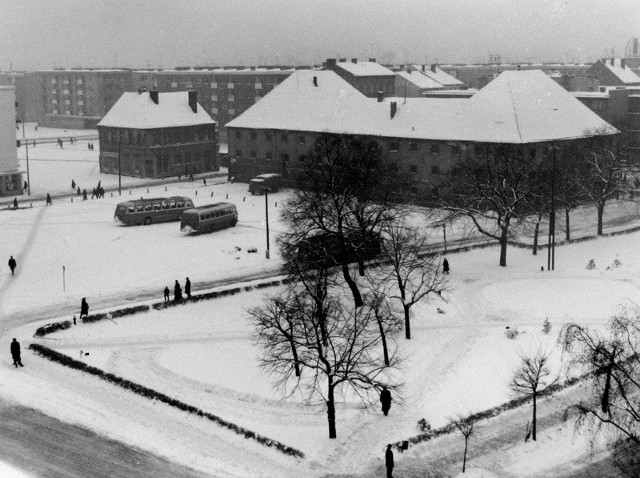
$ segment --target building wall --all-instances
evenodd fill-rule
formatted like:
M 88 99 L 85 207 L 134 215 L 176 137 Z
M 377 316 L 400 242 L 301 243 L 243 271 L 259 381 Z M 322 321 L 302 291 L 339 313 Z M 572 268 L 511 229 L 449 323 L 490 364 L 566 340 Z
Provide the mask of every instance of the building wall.
M 16 94 L 15 87 L 11 86 L 0 87 L 0 195 L 17 195 L 22 194 L 22 176 L 18 169 L 19 165 L 17 157 L 16 136 Z
M 196 126 L 164 128 L 156 129 L 129 129 L 98 126 L 100 150 L 100 172 L 116 174 L 120 171 L 122 175 L 145 177 L 163 177 L 205 173 L 219 170 L 217 133 L 214 125 L 200 125 Z

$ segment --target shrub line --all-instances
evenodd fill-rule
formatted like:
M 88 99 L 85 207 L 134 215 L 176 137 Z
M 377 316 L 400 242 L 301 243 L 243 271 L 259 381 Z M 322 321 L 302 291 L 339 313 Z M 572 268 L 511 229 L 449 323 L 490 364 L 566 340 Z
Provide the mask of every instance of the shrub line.
M 100 378 L 106 381 L 144 397 L 162 402 L 170 406 L 207 419 L 248 439 L 252 439 L 265 446 L 274 448 L 284 454 L 298 458 L 304 458 L 304 453 L 279 441 L 264 436 L 245 428 L 223 419 L 215 415 L 170 397 L 157 391 L 94 367 L 39 344 L 30 344 L 29 348 L 39 355 L 49 360 L 70 368 L 82 371 Z

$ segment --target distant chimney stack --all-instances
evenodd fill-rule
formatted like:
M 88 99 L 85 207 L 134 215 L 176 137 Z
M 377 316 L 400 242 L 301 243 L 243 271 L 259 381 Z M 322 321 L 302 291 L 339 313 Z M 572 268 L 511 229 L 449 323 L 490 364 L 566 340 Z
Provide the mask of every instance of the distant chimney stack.
M 395 101 L 390 103 L 390 118 L 393 119 L 397 111 L 397 101 L 396 103 Z
M 435 73 L 437 72 L 436 70 L 437 68 L 437 64 L 431 64 L 431 72 Z
M 422 64 L 421 67 L 421 71 L 424 73 L 426 69 L 426 68 L 425 64 Z
M 339 62 L 346 62 L 346 58 L 341 58 L 340 57 Z
M 159 95 L 157 90 L 153 90 L 149 91 L 149 96 L 152 101 L 156 104 L 159 104 Z
M 313 86 L 316 87 L 318 86 L 318 83 L 317 76 L 313 76 Z
M 615 58 L 611 58 L 610 61 L 611 66 L 615 66 Z
M 383 102 L 384 96 L 384 92 L 382 91 L 377 91 L 377 102 Z
M 351 59 L 352 63 L 357 64 L 357 58 L 353 58 Z
M 369 58 L 368 61 L 372 63 L 376 63 L 376 58 Z
M 188 102 L 191 109 L 194 113 L 197 113 L 197 91 L 193 90 L 189 90 L 188 93 Z
M 620 60 L 620 62 L 621 68 L 625 69 L 626 67 L 626 58 L 625 60 L 624 58 Z
M 334 58 L 328 58 L 325 63 L 327 67 L 335 66 L 336 64 L 336 59 Z

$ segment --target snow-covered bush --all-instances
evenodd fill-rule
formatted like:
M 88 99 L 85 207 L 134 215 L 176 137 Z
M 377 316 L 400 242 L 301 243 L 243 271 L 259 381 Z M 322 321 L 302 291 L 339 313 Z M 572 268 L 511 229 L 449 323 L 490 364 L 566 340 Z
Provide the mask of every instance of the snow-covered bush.
M 505 336 L 509 339 L 515 339 L 520 333 L 516 327 L 512 328 L 508 327 L 505 330 Z
M 552 327 L 548 317 L 547 317 L 543 323 L 543 327 L 542 328 L 543 333 L 548 334 L 550 333 Z
M 418 429 L 422 432 L 426 434 L 430 433 L 432 429 L 430 424 L 425 418 L 421 418 L 418 422 Z
M 41 337 L 45 335 L 50 334 L 58 330 L 62 330 L 67 329 L 71 327 L 71 321 L 64 321 L 62 322 L 57 322 L 45 325 L 46 326 L 39 327 L 36 331 L 34 335 L 37 337 Z

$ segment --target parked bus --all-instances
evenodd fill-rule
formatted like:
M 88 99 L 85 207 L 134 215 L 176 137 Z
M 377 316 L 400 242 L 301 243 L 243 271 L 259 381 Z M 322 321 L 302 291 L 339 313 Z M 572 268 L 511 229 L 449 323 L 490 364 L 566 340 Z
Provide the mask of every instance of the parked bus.
M 233 203 L 225 202 L 220 202 L 187 210 L 182 213 L 180 230 L 183 232 L 195 232 L 202 233 L 211 232 L 215 230 L 230 227 L 234 227 L 238 221 L 238 215 L 236 207 Z
M 249 191 L 252 195 L 257 194 L 261 195 L 265 193 L 265 189 L 269 192 L 277 192 L 282 184 L 282 175 L 275 173 L 268 173 L 259 175 L 251 179 L 249 185 Z
M 181 214 L 186 210 L 195 207 L 192 201 L 189 197 L 177 196 L 165 198 L 159 198 L 139 199 L 122 202 L 117 205 L 114 215 L 114 220 L 119 221 L 127 225 L 138 225 L 142 224 L 147 225 L 154 223 L 174 221 L 180 220 Z

